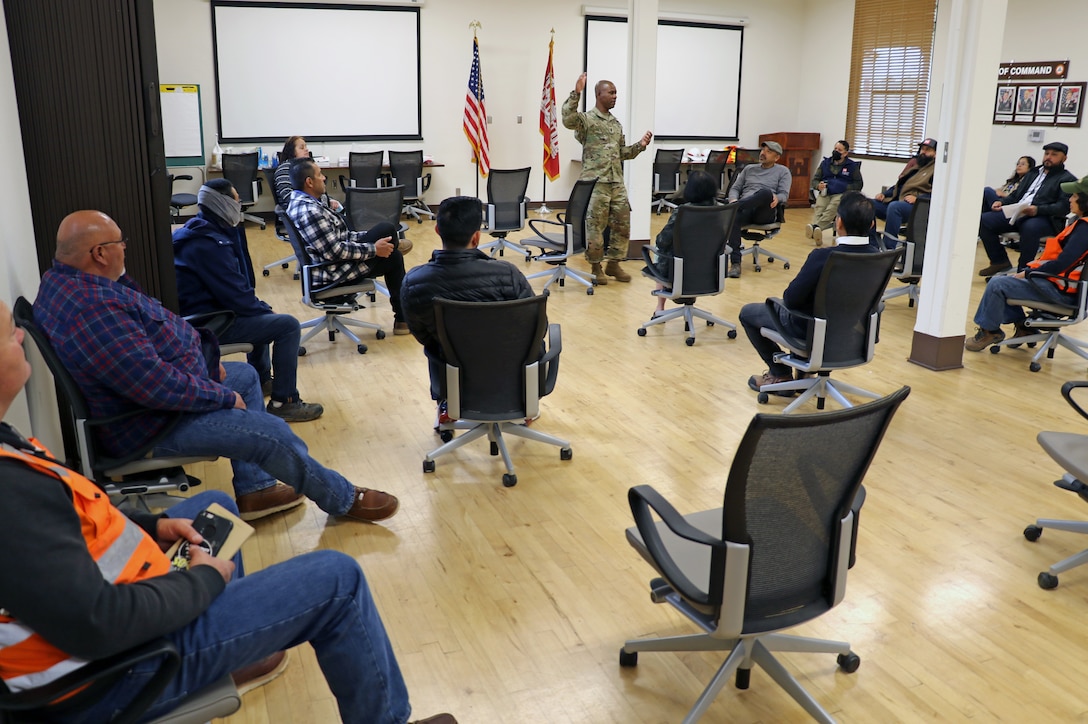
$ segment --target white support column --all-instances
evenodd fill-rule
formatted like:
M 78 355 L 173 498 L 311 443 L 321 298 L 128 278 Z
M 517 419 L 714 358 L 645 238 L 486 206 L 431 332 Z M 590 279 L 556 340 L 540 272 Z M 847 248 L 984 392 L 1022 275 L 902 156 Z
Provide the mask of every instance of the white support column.
M 658 0 L 628 0 L 628 60 L 627 97 L 619 99 L 627 107 L 625 137 L 628 144 L 633 143 L 648 130 L 654 131 L 656 103 L 657 37 Z M 652 193 L 652 165 L 654 153 L 654 143 L 636 158 L 626 163 L 625 182 L 632 208 L 631 223 L 631 245 L 637 248 L 650 240 L 650 201 Z
M 962 367 L 965 327 L 973 310 L 968 309 L 970 286 L 975 273 L 974 262 L 983 187 L 991 133 L 994 96 L 1008 0 L 943 0 L 939 1 L 935 61 L 944 70 L 931 84 L 930 128 L 938 142 L 932 206 L 930 215 L 922 283 L 910 361 L 937 370 Z

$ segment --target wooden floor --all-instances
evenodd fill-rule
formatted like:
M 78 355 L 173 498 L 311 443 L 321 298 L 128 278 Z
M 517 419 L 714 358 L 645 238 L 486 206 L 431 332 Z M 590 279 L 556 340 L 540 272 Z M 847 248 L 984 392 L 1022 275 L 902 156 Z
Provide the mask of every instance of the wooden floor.
M 683 717 L 723 658 L 713 654 L 643 654 L 636 669 L 618 667 L 618 649 L 628 637 L 690 633 L 693 628 L 669 607 L 651 604 L 647 584 L 653 572 L 625 542 L 623 530 L 631 524 L 625 493 L 631 484 L 652 484 L 685 513 L 719 505 L 734 448 L 753 414 L 782 408 L 782 399 L 760 407 L 745 380 L 764 368 L 742 333 L 730 341 L 722 327 L 699 327 L 696 346 L 686 347 L 680 321 L 635 334 L 653 308 L 650 283 L 631 262 L 632 284 L 610 284 L 588 297 L 578 285 L 552 289 L 548 315 L 562 326 L 564 350 L 557 390 L 543 402 L 537 429 L 573 440 L 574 458 L 563 462 L 553 447 L 514 440 L 511 445 L 520 483 L 512 489 L 501 487 L 502 464 L 481 443 L 438 460 L 434 474 L 422 473 L 423 454 L 437 445 L 424 356 L 413 337 L 394 337 L 387 300 L 357 314 L 386 324 L 391 334 L 360 357 L 351 341 L 312 340 L 299 368 L 302 397 L 325 404 L 323 419 L 294 426 L 317 458 L 362 485 L 393 491 L 402 501 L 401 512 L 384 526 L 332 521 L 313 504 L 261 521 L 244 550 L 250 572 L 312 549 L 333 548 L 355 557 L 367 574 L 410 690 L 416 719 L 449 710 L 463 723 L 536 722 L 677 722 Z M 1047 531 L 1037 543 L 1027 543 L 1020 532 L 1038 516 L 1088 518 L 1088 505 L 1050 484 L 1061 472 L 1033 440 L 1040 429 L 1088 431 L 1058 394 L 1063 381 L 1086 377 L 1084 361 L 1063 351 L 1032 375 L 1026 349 L 967 355 L 964 369 L 937 373 L 906 362 L 916 312 L 902 298 L 889 302 L 874 363 L 835 376 L 878 393 L 912 386 L 869 473 L 858 557 L 843 605 L 799 632 L 848 640 L 863 661 L 856 675 L 839 673 L 832 655 L 784 655 L 785 666 L 842 722 L 1088 720 L 1088 566 L 1063 575 L 1058 590 L 1042 591 L 1035 574 L 1088 544 L 1073 534 Z M 336 708 L 309 646 L 302 646 L 284 677 L 246 696 L 243 709 L 228 721 L 321 724 L 337 721 Z M 755 274 L 747 258 L 743 277 L 700 305 L 734 321 L 742 304 L 781 294 L 812 246 L 801 234 L 809 212 L 794 209 L 773 248 L 793 259 L 791 271 L 771 263 Z M 757 669 L 747 692 L 727 686 L 704 719 L 708 722 L 806 722 L 803 710 Z M 276 268 L 257 287 L 276 310 L 311 317 L 289 272 Z M 284 256 L 288 246 L 250 225 L 254 262 L 258 267 Z M 432 223 L 411 224 L 411 265 L 423 263 L 438 244 Z M 208 487 L 230 490 L 228 463 L 223 460 L 194 469 Z M 977 277 L 972 282 L 972 311 L 983 286 Z M 654 234 L 667 217 L 654 217 Z

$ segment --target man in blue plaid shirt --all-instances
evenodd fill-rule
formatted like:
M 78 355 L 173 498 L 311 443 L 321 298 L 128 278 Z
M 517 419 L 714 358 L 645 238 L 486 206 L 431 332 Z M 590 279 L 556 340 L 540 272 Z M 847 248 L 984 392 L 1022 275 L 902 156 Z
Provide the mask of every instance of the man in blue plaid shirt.
M 34 308 L 36 320 L 80 388 L 95 419 L 141 410 L 149 413 L 114 423 L 101 433 L 100 443 L 115 456 L 148 444 L 179 411 L 180 419 L 151 451 L 153 456 L 220 456 L 232 459 L 236 500 L 243 519 L 252 520 L 301 504 L 305 495 L 330 515 L 372 521 L 387 519 L 397 512 L 398 498 L 380 491 L 358 487 L 310 457 L 305 442 L 293 433 L 285 421 L 265 411 L 257 373 L 249 364 L 240 362 L 219 363 L 215 335 L 203 334 L 145 294 L 125 272 L 126 239 L 113 219 L 98 211 L 78 211 L 64 218 L 58 231 L 54 266 L 43 275 Z
M 326 178 L 320 168 L 310 159 L 294 159 L 290 173 L 294 190 L 286 213 L 299 231 L 302 241 L 316 262 L 334 262 L 335 264 L 315 270 L 314 281 L 320 285 L 342 284 L 361 279 L 384 276 L 394 314 L 394 335 L 407 335 L 409 330 L 402 313 L 400 296 L 405 270 L 403 254 L 399 249 L 398 230 L 389 222 L 382 222 L 365 232 L 350 231 L 344 218 L 330 209 L 321 200 L 326 191 Z

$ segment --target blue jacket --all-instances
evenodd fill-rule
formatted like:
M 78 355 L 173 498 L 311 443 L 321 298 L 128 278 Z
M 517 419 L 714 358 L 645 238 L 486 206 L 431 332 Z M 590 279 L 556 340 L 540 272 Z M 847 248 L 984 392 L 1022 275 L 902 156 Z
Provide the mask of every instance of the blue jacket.
M 182 315 L 228 310 L 232 311 L 239 317 L 251 317 L 272 313 L 272 308 L 255 295 L 255 277 L 243 226 L 231 228 L 223 226 L 215 218 L 201 212 L 173 234 L 174 259 L 180 310 Z
M 836 171 L 832 168 L 833 162 L 830 156 L 823 159 L 812 181 L 811 187 L 815 190 L 820 182 L 826 182 L 828 195 L 838 195 L 850 191 L 860 191 L 864 185 L 860 170 L 860 163 L 848 157 L 842 160 L 840 168 Z

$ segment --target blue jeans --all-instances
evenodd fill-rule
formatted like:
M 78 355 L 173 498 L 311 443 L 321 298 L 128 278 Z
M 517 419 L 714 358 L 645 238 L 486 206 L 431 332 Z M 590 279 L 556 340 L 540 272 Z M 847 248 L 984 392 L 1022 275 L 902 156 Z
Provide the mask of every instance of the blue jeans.
M 885 216 L 885 223 L 884 232 L 885 236 L 893 236 L 898 237 L 903 224 L 909 217 L 914 206 L 906 201 L 893 201 L 887 205 Z
M 310 456 L 305 442 L 291 431 L 287 423 L 265 411 L 257 374 L 247 363 L 226 362 L 227 377 L 225 384 L 242 396 L 248 409 L 223 409 L 205 413 L 188 414 L 154 447 L 153 456 L 202 455 L 227 457 L 231 459 L 234 474 L 233 483 L 236 495 L 245 495 L 270 487 L 279 479 L 312 500 L 324 511 L 332 515 L 343 515 L 351 508 L 355 487 L 340 474 L 323 466 Z
M 1070 304 L 1074 297 L 1061 291 L 1049 281 L 1039 279 L 1031 281 L 1010 276 L 993 277 L 987 284 L 973 321 L 982 329 L 988 331 L 997 331 L 1002 324 L 1022 322 L 1026 317 L 1021 306 L 1009 306 L 1006 301 L 1011 298 Z
M 297 380 L 297 363 L 301 334 L 299 321 L 291 315 L 270 313 L 264 315 L 249 317 L 236 317 L 230 328 L 219 337 L 222 344 L 249 343 L 253 345 L 253 350 L 248 356 L 248 361 L 255 369 L 261 382 L 273 378 L 271 398 L 279 402 L 298 399 Z M 268 347 L 273 344 L 271 355 Z
M 166 636 L 181 654 L 181 669 L 145 715 L 146 719 L 165 714 L 186 697 L 226 675 L 281 650 L 310 642 L 345 724 L 381 723 L 404 724 L 411 712 L 406 687 L 362 570 L 352 558 L 337 552 L 324 550 L 305 554 L 241 578 L 240 571 L 202 615 L 189 624 Z M 93 709 L 76 714 L 69 722 L 87 723 L 105 721 L 111 714 L 128 703 L 159 667 L 155 660 L 135 666 Z M 204 493 L 168 510 L 170 517 L 191 517 L 211 503 Z M 232 508 L 234 503 L 220 493 L 215 501 Z

